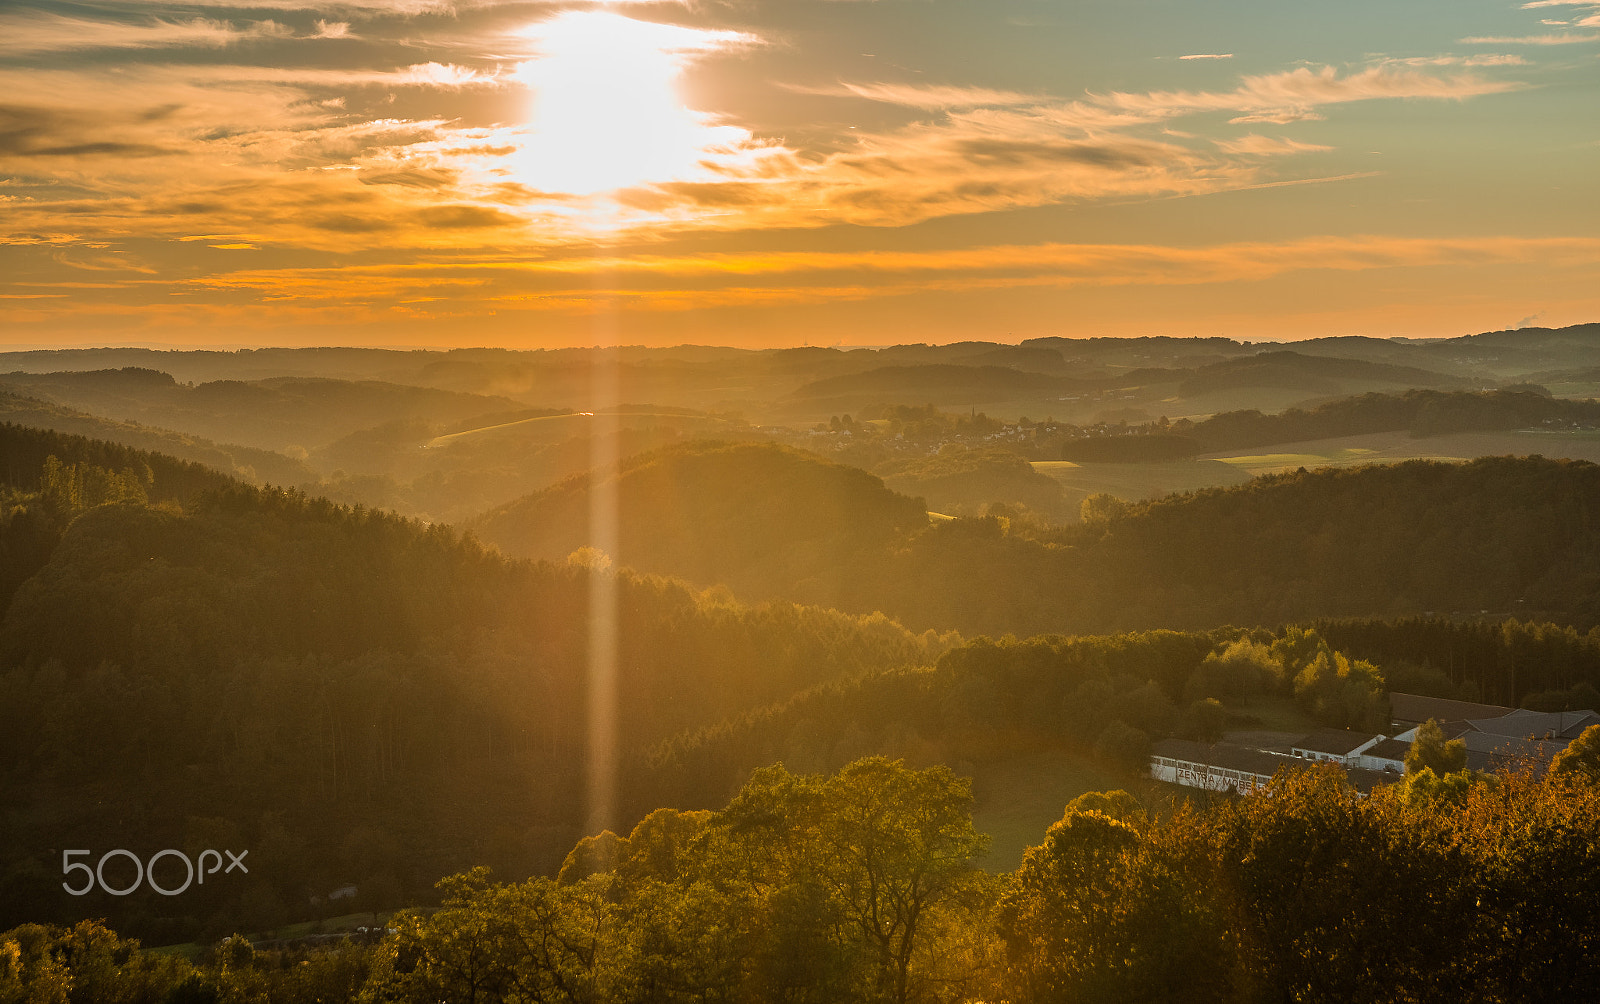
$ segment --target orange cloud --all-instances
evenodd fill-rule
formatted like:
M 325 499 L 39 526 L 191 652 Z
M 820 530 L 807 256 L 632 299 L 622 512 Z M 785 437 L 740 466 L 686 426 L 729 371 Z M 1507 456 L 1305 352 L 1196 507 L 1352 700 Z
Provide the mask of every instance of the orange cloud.
M 176 48 L 189 47 L 216 48 L 264 38 L 292 37 L 292 29 L 270 20 L 248 22 L 244 27 L 236 27 L 232 22 L 197 17 L 187 20 L 166 20 L 155 18 L 131 24 L 36 12 L 0 16 L 0 37 L 4 37 L 6 54 L 12 56 L 106 48 L 126 49 Z
M 843 97 L 857 97 L 879 102 L 923 109 L 940 110 L 953 108 L 992 107 L 1049 103 L 1049 99 L 1042 95 L 978 87 L 903 84 L 883 82 L 869 83 L 843 83 L 827 86 L 813 86 L 783 83 L 782 88 L 796 93 Z
M 1469 37 L 1460 39 L 1461 44 L 1522 44 L 1543 46 L 1586 43 L 1600 41 L 1600 34 L 1580 34 L 1562 33 L 1514 37 L 1494 36 Z
M 521 309 L 566 310 L 587 304 L 624 302 L 643 309 L 681 310 L 702 307 L 871 299 L 940 291 L 1002 290 L 1008 288 L 1147 285 L 1160 286 L 1255 282 L 1299 271 L 1357 272 L 1429 266 L 1536 265 L 1595 269 L 1600 261 L 1600 238 L 1412 238 L 1375 235 L 1356 237 L 1315 237 L 1283 242 L 1247 242 L 1206 246 L 1067 244 L 1013 245 L 934 251 L 805 252 L 566 258 L 532 261 L 477 259 L 409 264 L 235 271 L 183 283 L 195 291 L 251 292 L 266 301 L 371 303 L 428 296 L 445 289 L 456 302 L 470 302 L 476 289 L 484 301 Z

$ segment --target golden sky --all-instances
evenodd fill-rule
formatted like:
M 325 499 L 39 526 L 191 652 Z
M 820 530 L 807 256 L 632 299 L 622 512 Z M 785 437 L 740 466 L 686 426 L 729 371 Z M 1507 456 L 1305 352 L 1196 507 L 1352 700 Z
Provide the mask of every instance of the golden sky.
M 12 1 L 0 7 L 0 342 L 11 345 L 168 344 L 569 345 L 601 338 L 641 344 L 843 344 L 1155 334 L 1291 339 L 1330 334 L 1429 336 L 1600 319 L 1600 1 L 1345 0 L 1339 4 L 1184 0 L 697 0 L 645 3 L 558 3 L 475 0 Z

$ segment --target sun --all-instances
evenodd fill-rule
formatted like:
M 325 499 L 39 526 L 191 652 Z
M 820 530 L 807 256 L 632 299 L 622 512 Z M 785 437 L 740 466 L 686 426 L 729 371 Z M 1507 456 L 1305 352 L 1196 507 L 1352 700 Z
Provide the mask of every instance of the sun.
M 518 65 L 516 76 L 531 92 L 528 138 L 518 155 L 517 174 L 524 183 L 545 192 L 589 195 L 652 182 L 689 179 L 707 174 L 703 162 L 710 150 L 735 148 L 749 139 L 749 133 L 736 126 L 717 124 L 708 115 L 685 106 L 677 85 L 685 66 L 695 57 L 748 42 L 748 36 L 728 31 L 709 31 L 637 20 L 606 11 L 570 11 L 529 26 L 520 33 L 534 42 L 538 57 Z

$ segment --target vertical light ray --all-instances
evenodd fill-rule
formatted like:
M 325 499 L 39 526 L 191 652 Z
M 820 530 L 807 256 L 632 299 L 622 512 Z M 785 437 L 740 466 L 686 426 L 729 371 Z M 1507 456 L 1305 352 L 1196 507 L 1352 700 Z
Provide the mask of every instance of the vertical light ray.
M 616 789 L 619 758 L 618 705 L 619 624 L 615 565 L 594 562 L 589 570 L 587 832 L 591 834 L 616 827 Z M 614 474 L 618 458 L 618 423 L 619 385 L 615 306 L 598 295 L 611 284 L 596 271 L 597 296 L 593 316 L 590 410 L 595 414 L 591 423 L 589 515 L 590 543 L 616 561 L 620 556 L 618 548 L 618 486 Z

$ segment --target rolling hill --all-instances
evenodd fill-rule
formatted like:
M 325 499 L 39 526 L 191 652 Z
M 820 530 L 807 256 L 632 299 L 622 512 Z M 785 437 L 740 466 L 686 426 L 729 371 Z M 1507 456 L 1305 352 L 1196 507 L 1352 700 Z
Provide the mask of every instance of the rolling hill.
M 619 538 L 609 550 L 615 561 L 641 571 L 675 575 L 703 585 L 725 584 L 741 596 L 802 598 L 812 602 L 831 602 L 844 585 L 841 579 L 860 554 L 881 551 L 902 536 L 926 525 L 925 509 L 915 501 L 892 492 L 875 476 L 793 449 L 768 443 L 727 443 L 700 441 L 634 456 L 594 480 L 583 474 L 486 514 L 469 525 L 480 538 L 512 556 L 557 559 L 598 542 L 589 519 L 597 492 L 614 493 Z
M 519 403 L 506 398 L 455 392 L 376 381 L 352 381 L 315 377 L 277 377 L 256 381 L 223 380 L 194 384 L 179 383 L 167 372 L 126 366 L 122 369 L 39 373 L 15 372 L 0 374 L 0 387 L 108 418 L 132 421 L 268 450 L 313 449 L 356 431 L 401 419 L 443 424 L 518 409 Z

